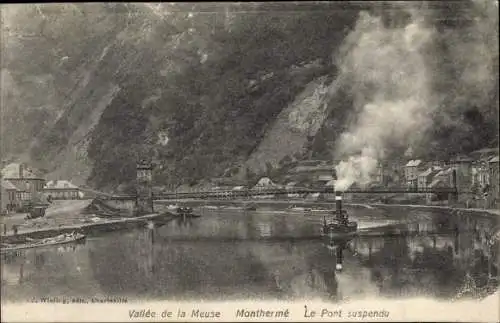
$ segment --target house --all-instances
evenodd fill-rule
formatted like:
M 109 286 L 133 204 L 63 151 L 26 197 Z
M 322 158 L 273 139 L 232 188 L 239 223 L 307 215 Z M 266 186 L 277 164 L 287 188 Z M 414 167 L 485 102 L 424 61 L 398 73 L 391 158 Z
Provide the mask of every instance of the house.
M 280 187 L 274 183 L 273 183 L 271 179 L 267 177 L 262 177 L 258 182 L 253 188 L 254 190 L 265 189 L 275 188 Z M 271 194 L 267 195 L 262 195 L 257 197 L 260 198 L 264 198 L 262 199 L 270 198 L 274 198 L 275 196 Z
M 430 184 L 428 184 L 427 188 L 432 189 L 444 188 L 448 188 L 453 187 L 455 179 L 454 179 L 456 171 L 451 167 L 445 167 L 439 171 L 433 176 Z M 429 194 L 427 197 L 427 201 L 429 204 L 429 198 L 432 199 L 432 195 L 435 195 L 437 198 L 437 200 L 444 201 L 450 199 L 449 193 L 441 193 L 437 194 Z
M 417 183 L 418 175 L 422 167 L 422 161 L 420 160 L 410 160 L 405 166 L 405 178 L 406 184 L 408 187 L 415 188 L 417 187 Z
M 0 214 L 4 214 L 5 212 L 9 212 L 14 210 L 20 207 L 20 200 L 17 198 L 19 197 L 17 193 L 18 191 L 17 187 L 10 182 L 11 181 L 2 180 L 0 184 L 0 194 L 1 198 L 0 203 Z
M 424 190 L 434 188 L 438 188 L 435 186 L 439 183 L 438 182 L 434 182 L 434 176 L 442 171 L 442 168 L 437 166 L 433 166 L 435 167 L 430 167 L 426 170 L 418 175 L 417 184 L 418 191 L 419 190 Z M 426 201 L 429 205 L 431 203 L 433 194 L 431 193 L 426 193 Z M 441 183 L 442 185 L 442 180 Z
M 42 191 L 45 184 L 45 180 L 34 170 L 29 168 L 26 164 L 20 163 L 11 163 L 2 169 L 2 178 L 7 181 L 11 182 L 19 190 L 19 194 L 22 196 L 22 200 L 28 200 L 33 198 L 38 193 Z
M 236 186 L 244 186 L 248 183 L 245 181 L 234 178 L 224 177 L 218 177 L 220 178 L 215 178 L 211 179 L 209 184 L 207 184 L 207 186 L 216 187 L 221 190 L 231 190 Z
M 262 177 L 254 187 L 255 188 L 265 188 L 276 187 L 277 185 L 273 183 L 271 179 L 267 177 Z
M 488 160 L 477 160 L 473 161 L 471 168 L 471 183 L 473 186 L 477 186 L 482 188 L 487 186 L 488 184 L 489 186 L 489 165 Z
M 430 167 L 426 170 L 425 171 L 420 173 L 417 178 L 417 188 L 420 190 L 424 190 L 430 187 L 429 186 L 429 185 L 432 181 L 435 175 L 439 173 L 442 169 L 442 168 L 436 166 L 434 167 Z
M 298 183 L 296 182 L 290 182 L 286 184 L 285 187 L 286 190 L 292 190 L 292 191 L 296 188 Z M 300 197 L 300 194 L 294 193 L 288 193 L 287 196 L 289 198 L 296 198 Z
M 451 187 L 454 185 L 453 180 L 453 168 L 449 167 L 445 167 L 436 174 L 434 176 L 432 182 L 434 182 L 438 181 L 442 183 L 442 187 Z
M 500 192 L 499 187 L 500 183 L 499 170 L 499 155 L 491 158 L 488 162 L 488 166 L 490 185 L 488 192 L 487 199 L 487 203 L 489 208 L 498 208 L 500 201 Z
M 323 163 L 317 164 L 302 164 L 290 170 L 287 178 L 293 181 L 307 181 L 315 186 L 324 186 L 328 181 L 335 178 L 336 171 L 335 170 L 335 166 L 330 164 Z
M 394 159 L 390 160 L 385 160 L 380 162 L 377 166 L 376 171 L 374 175 L 374 183 L 385 186 L 394 185 L 400 187 L 406 184 L 406 164 L 403 160 L 399 159 Z
M 60 199 L 67 200 L 78 199 L 83 198 L 84 195 L 77 186 L 66 180 L 53 180 L 47 182 L 43 190 L 45 197 L 49 199 Z
M 310 193 L 312 194 L 307 194 L 306 196 L 306 200 L 309 201 L 316 201 L 320 199 L 321 198 L 321 194 L 319 193 Z
M 495 157 L 496 156 L 498 156 L 499 152 L 499 148 L 482 148 L 484 149 L 477 150 L 469 154 L 472 159 L 477 160 L 488 160 Z
M 28 191 L 25 184 L 21 182 L 17 182 L 17 186 L 9 180 L 1 180 L 1 186 L 2 190 L 1 192 L 2 196 L 1 198 L 0 213 L 8 212 L 17 211 L 24 206 L 30 203 L 31 201 L 39 199 L 40 196 L 40 192 L 36 192 Z
M 315 184 L 317 185 L 315 186 L 322 187 L 320 188 L 327 186 L 328 183 L 333 181 L 335 180 L 333 176 L 331 175 L 320 175 L 319 174 L 318 179 Z

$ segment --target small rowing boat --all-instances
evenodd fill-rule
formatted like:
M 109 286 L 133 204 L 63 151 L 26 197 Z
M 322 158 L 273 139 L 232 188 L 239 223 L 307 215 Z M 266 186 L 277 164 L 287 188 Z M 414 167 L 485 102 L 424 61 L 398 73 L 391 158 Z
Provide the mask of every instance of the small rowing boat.
M 189 207 L 179 207 L 178 209 L 177 207 L 177 211 L 176 215 L 180 217 L 191 218 L 197 218 L 201 216 L 193 213 L 193 209 Z
M 2 243 L 0 251 L 3 253 L 25 249 L 55 245 L 65 244 L 74 242 L 78 242 L 83 240 L 87 237 L 85 235 L 78 233 L 73 232 L 69 234 L 63 234 L 53 237 L 46 238 L 42 239 L 34 239 L 27 237 L 25 242 L 21 243 L 10 244 L 6 243 Z

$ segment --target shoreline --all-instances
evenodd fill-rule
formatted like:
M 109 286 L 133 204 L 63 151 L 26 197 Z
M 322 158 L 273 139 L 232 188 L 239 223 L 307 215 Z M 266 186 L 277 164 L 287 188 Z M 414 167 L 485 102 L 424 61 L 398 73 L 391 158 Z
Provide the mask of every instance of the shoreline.
M 77 230 L 87 234 L 94 231 L 105 232 L 110 232 L 143 224 L 148 221 L 169 221 L 177 217 L 173 213 L 166 211 L 167 212 L 149 214 L 137 217 L 130 217 L 94 223 L 83 223 L 60 226 L 59 227 L 51 226 L 44 228 L 31 229 L 20 231 L 16 236 L 11 232 L 1 235 L 2 240 L 7 240 L 29 236 L 35 238 L 43 238 L 59 234 L 72 232 Z M 260 205 L 264 207 L 271 207 L 279 205 L 293 205 L 296 207 L 335 207 L 335 202 L 325 201 L 313 202 L 315 201 L 288 201 L 252 200 L 233 200 L 229 201 L 217 200 L 161 200 L 156 202 L 159 204 L 187 204 L 195 207 L 232 205 L 237 206 L 252 204 Z M 457 208 L 450 206 L 435 206 L 431 205 L 403 204 L 363 203 L 350 203 L 346 201 L 344 205 L 350 207 L 372 209 L 395 209 L 399 208 L 404 209 L 441 210 L 456 211 L 471 215 L 476 215 L 488 217 L 500 218 L 500 210 L 492 209 L 475 209 Z
M 125 218 L 113 220 L 105 220 L 105 222 L 75 224 L 56 227 L 52 226 L 38 229 L 24 230 L 15 235 L 11 232 L 1 235 L 1 240 L 10 240 L 16 238 L 21 238 L 27 236 L 34 238 L 43 238 L 59 234 L 67 233 L 78 230 L 86 234 L 95 231 L 114 231 L 131 226 L 134 226 L 139 224 L 143 224 L 148 221 L 162 220 L 162 221 L 169 221 L 175 218 L 175 215 L 169 212 L 164 212 L 162 213 L 154 213 L 136 217 Z
M 262 200 L 232 200 L 228 201 L 220 200 L 159 200 L 155 202 L 163 205 L 170 204 L 194 204 L 198 207 L 220 205 L 239 205 L 254 204 L 266 206 L 285 205 L 291 205 L 303 207 L 309 207 L 313 206 L 326 207 L 335 206 L 335 201 L 306 201 L 302 200 L 298 201 Z M 478 215 L 500 217 L 500 210 L 496 209 L 463 208 L 450 206 L 436 205 L 403 204 L 364 203 L 354 202 L 352 203 L 345 200 L 343 204 L 350 207 L 375 208 L 383 209 L 386 208 L 404 208 L 436 210 L 448 210 L 452 212 L 456 211 Z
M 453 214 L 455 212 L 460 212 L 464 214 L 487 217 L 494 218 L 500 218 L 500 210 L 494 209 L 463 208 L 450 206 L 436 205 L 430 205 L 408 204 L 394 204 L 372 203 L 346 203 L 343 205 L 349 206 L 360 207 L 372 209 L 395 209 L 399 208 L 404 209 L 417 209 L 435 211 L 442 210 L 446 210 Z
M 358 206 L 367 206 L 381 208 L 401 207 L 402 208 L 419 208 L 424 209 L 443 210 L 458 211 L 462 212 L 475 213 L 484 213 L 481 215 L 488 216 L 493 216 L 500 217 L 500 210 L 496 209 L 490 209 L 468 208 L 459 208 L 450 206 L 432 205 L 405 204 L 393 204 L 371 203 L 345 203 L 345 205 Z

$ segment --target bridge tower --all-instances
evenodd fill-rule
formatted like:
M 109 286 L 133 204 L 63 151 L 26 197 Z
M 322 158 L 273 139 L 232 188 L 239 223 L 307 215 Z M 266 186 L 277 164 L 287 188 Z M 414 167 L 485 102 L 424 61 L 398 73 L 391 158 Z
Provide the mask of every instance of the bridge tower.
M 472 159 L 465 157 L 460 156 L 451 161 L 453 171 L 452 180 L 452 185 L 457 191 L 454 197 L 457 201 L 461 198 L 467 198 L 467 193 L 469 192 L 472 181 Z
M 153 201 L 152 188 L 152 174 L 153 166 L 151 162 L 142 161 L 137 164 L 136 171 L 137 169 L 136 178 L 136 215 L 141 215 L 150 213 L 154 213 Z

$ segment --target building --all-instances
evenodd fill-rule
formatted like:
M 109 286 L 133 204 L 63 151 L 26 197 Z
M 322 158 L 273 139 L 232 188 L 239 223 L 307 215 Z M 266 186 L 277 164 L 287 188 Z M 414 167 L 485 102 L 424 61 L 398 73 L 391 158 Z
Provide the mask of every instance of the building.
M 488 160 L 496 156 L 498 156 L 499 152 L 499 148 L 482 148 L 484 149 L 477 150 L 469 154 L 472 159 L 477 160 Z
M 376 168 L 372 176 L 372 183 L 376 185 L 387 186 L 391 184 L 400 186 L 401 180 L 404 176 L 403 177 L 404 172 L 402 169 L 400 161 L 382 161 L 378 163 Z
M 152 188 L 153 170 L 154 165 L 148 160 L 142 160 L 136 164 L 136 180 L 135 185 L 137 195 L 136 198 L 134 210 L 134 214 L 141 215 L 155 212 L 154 211 L 153 194 Z
M 319 175 L 317 181 L 314 183 L 312 184 L 318 187 L 322 188 L 328 185 L 328 183 L 329 183 L 335 180 L 333 176 L 331 175 Z
M 459 195 L 462 193 L 469 192 L 471 187 L 472 181 L 472 164 L 473 160 L 471 158 L 464 156 L 459 156 L 451 161 L 451 166 L 455 172 L 456 176 L 456 184 L 458 191 Z
M 426 186 L 430 189 L 434 189 L 445 188 L 453 187 L 454 183 L 454 169 L 451 167 L 445 167 L 433 176 L 431 183 Z M 436 195 L 436 199 L 442 202 L 448 203 L 451 197 L 449 193 L 441 193 Z M 430 194 L 432 200 L 432 194 Z M 429 199 L 426 201 L 429 203 Z
M 31 169 L 26 165 L 22 163 L 11 163 L 5 167 L 2 171 L 2 175 L 3 179 L 11 183 L 19 190 L 18 194 L 20 195 L 22 200 L 28 200 L 32 199 L 36 196 L 43 190 L 46 181 L 38 174 L 35 170 Z
M 499 156 L 494 156 L 496 157 L 491 158 L 488 163 L 489 179 L 490 184 L 487 197 L 487 203 L 489 208 L 500 208 L 500 192 L 499 187 L 500 183 L 499 170 Z
M 405 177 L 406 185 L 410 188 L 417 188 L 418 175 L 422 169 L 423 164 L 421 160 L 410 160 L 405 166 Z
M 52 181 L 48 181 L 44 187 L 43 192 L 46 198 L 55 199 L 70 200 L 83 198 L 84 196 L 83 192 L 77 186 L 66 180 L 54 180 Z
M 383 163 L 379 162 L 373 174 L 372 175 L 372 183 L 376 185 L 385 185 L 386 183 L 385 168 L 387 167 L 384 167 Z
M 274 183 L 273 183 L 271 179 L 267 177 L 261 177 L 258 182 L 253 188 L 255 190 L 262 190 L 274 188 L 278 188 L 279 186 Z M 257 198 L 266 199 L 270 199 L 275 197 L 275 195 L 271 194 L 267 195 L 262 195 L 257 197 Z
M 387 186 L 395 186 L 400 187 L 406 185 L 406 164 L 401 160 L 396 159 L 394 160 L 385 160 L 379 163 L 376 171 L 374 177 L 374 182 L 380 185 Z
M 212 187 L 213 189 L 226 190 L 231 190 L 235 187 L 238 186 L 245 186 L 247 185 L 247 181 L 234 178 L 225 177 L 222 177 L 218 178 L 212 178 L 208 186 Z
M 302 164 L 292 169 L 289 173 L 287 177 L 288 180 L 301 182 L 306 180 L 313 185 L 317 186 L 319 185 L 324 186 L 329 181 L 335 178 L 336 174 L 335 167 L 334 165 L 327 164 L 325 162 L 313 165 L 307 164 Z
M 441 170 L 435 174 L 429 187 L 451 187 L 454 185 L 453 174 L 453 168 L 450 167 L 446 167 Z
M 28 204 L 33 200 L 38 199 L 40 195 L 40 192 L 34 192 L 28 191 L 23 183 L 17 183 L 18 185 L 13 184 L 10 180 L 1 180 L 1 192 L 2 196 L 1 200 L 0 213 L 11 212 L 17 212 L 22 207 Z
M 0 188 L 1 192 L 0 191 L 1 197 L 0 214 L 4 214 L 15 210 L 20 206 L 20 202 L 17 187 L 10 182 L 2 179 Z
M 432 182 L 434 178 L 435 175 L 442 171 L 442 168 L 438 167 L 434 166 L 436 167 L 430 167 L 426 170 L 420 173 L 417 178 L 417 187 L 419 190 L 423 190 L 427 189 Z
M 434 187 L 432 186 L 434 179 L 435 175 L 436 175 L 442 171 L 442 168 L 437 166 L 433 166 L 435 167 L 430 167 L 426 170 L 418 175 L 417 182 L 417 186 L 418 190 L 424 190 L 433 188 L 437 188 L 435 183 L 434 182 Z M 427 204 L 431 203 L 432 199 L 432 194 L 430 193 L 426 193 L 426 200 Z
M 276 187 L 277 185 L 273 183 L 271 179 L 267 177 L 262 177 L 254 187 L 255 188 L 269 188 Z
M 285 189 L 288 191 L 294 191 L 298 185 L 298 183 L 296 182 L 290 182 L 285 185 Z M 300 194 L 294 193 L 288 193 L 287 196 L 289 198 L 299 198 L 300 196 Z
M 481 159 L 483 160 L 477 160 L 472 163 L 471 170 L 471 185 L 476 186 L 483 188 L 489 185 L 489 165 L 488 160 Z

